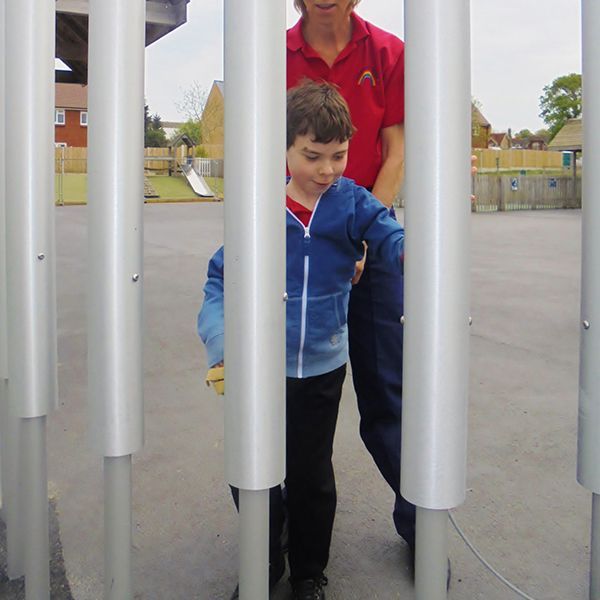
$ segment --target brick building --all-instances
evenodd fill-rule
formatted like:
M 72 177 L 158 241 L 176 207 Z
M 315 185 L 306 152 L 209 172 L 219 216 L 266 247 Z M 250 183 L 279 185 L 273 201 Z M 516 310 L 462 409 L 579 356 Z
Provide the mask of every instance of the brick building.
M 87 86 L 67 83 L 56 83 L 55 92 L 55 144 L 58 146 L 87 147 Z

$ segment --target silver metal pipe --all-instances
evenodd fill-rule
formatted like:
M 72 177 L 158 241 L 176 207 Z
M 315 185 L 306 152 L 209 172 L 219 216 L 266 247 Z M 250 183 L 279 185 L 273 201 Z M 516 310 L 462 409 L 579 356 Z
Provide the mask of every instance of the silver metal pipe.
M 405 219 L 406 235 L 402 445 L 402 493 L 409 501 L 424 508 L 442 510 L 459 505 L 465 499 L 469 336 L 470 156 L 471 99 L 470 92 L 469 0 L 405 0 L 406 62 L 406 198 Z M 422 161 L 426 153 L 432 160 Z
M 580 351 L 577 478 L 580 484 L 593 493 L 592 525 L 591 529 L 592 549 L 590 567 L 590 598 L 600 599 L 600 573 L 599 530 L 598 495 L 600 491 L 600 465 L 598 459 L 600 455 L 600 382 L 598 378 L 598 365 L 600 361 L 600 240 L 597 234 L 600 223 L 600 206 L 596 200 L 600 190 L 600 172 L 593 168 L 585 168 L 582 174 L 582 246 Z M 582 28 L 583 104 L 584 118 L 583 145 L 585 149 L 585 160 L 587 165 L 596 165 L 600 159 L 600 102 L 600 40 L 597 34 L 600 23 L 600 5 L 595 0 L 582 0 Z
M 470 153 L 471 113 L 470 80 L 469 0 L 405 0 L 406 70 L 406 116 L 405 301 L 401 489 L 403 496 L 417 506 L 416 541 L 416 597 L 420 600 L 437 600 L 446 596 L 447 555 L 447 510 L 462 503 L 465 499 L 469 339 Z M 427 161 L 420 160 L 426 153 L 432 158 Z
M 10 484 L 8 517 L 9 553 L 9 577 L 24 571 L 26 598 L 42 599 L 49 597 L 49 548 L 45 433 L 46 413 L 57 405 L 55 255 L 54 230 L 54 83 L 55 3 L 50 0 L 23 0 L 3 3 L 5 22 L 5 45 L 1 57 L 11 57 L 4 64 L 5 106 L 5 139 L 11 139 L 11 152 L 5 155 L 5 172 L 6 266 L 6 290 L 7 358 L 9 409 L 8 426 L 15 429 L 6 437 L 9 447 L 7 460 Z M 35 146 L 35 168 L 23 157 L 28 155 Z
M 90 433 L 94 447 L 104 456 L 125 456 L 139 450 L 143 443 L 142 299 L 143 276 L 143 152 L 145 0 L 91 0 L 89 4 L 89 69 L 88 252 L 90 267 L 88 286 L 88 391 L 91 420 Z
M 105 489 L 105 567 L 104 598 L 112 600 L 127 600 L 133 597 L 131 565 L 131 455 L 143 445 L 142 295 L 143 275 L 143 187 L 145 0 L 89 0 L 89 119 L 88 204 L 89 226 L 88 242 L 90 265 L 88 312 L 88 392 L 91 417 L 90 436 L 95 447 L 104 457 Z
M 231 485 L 248 490 L 264 490 L 279 484 L 285 476 L 285 259 L 285 23 L 285 4 L 279 0 L 225 0 L 225 197 L 225 362 L 227 374 L 225 416 L 226 476 Z M 239 98 L 244 98 L 244 111 L 239 108 Z
M 600 600 L 600 495 L 593 493 L 592 498 L 591 540 L 590 565 L 590 583 L 589 596 L 590 600 Z
M 269 595 L 269 563 L 268 559 L 269 539 L 269 490 L 248 490 L 240 489 L 239 498 L 239 551 L 240 565 L 239 578 L 240 600 L 260 600 L 267 599 Z
M 25 418 L 44 416 L 57 404 L 55 254 L 54 231 L 54 96 L 55 3 L 48 0 L 25 0 L 6 3 L 6 55 L 11 57 L 6 63 L 6 115 L 6 139 L 11 139 L 11 150 L 6 156 L 6 235 L 7 281 L 8 345 L 11 349 L 8 358 L 10 404 L 13 414 Z M 30 154 L 35 145 L 35 169 L 24 157 Z
M 27 600 L 45 600 L 50 598 L 49 545 L 48 502 L 46 452 L 46 416 L 21 419 L 21 443 L 20 452 L 22 464 L 21 494 L 20 499 L 22 505 L 24 554 L 25 590 Z
M 5 495 L 8 490 L 3 463 L 8 459 L 7 450 L 4 446 L 4 441 L 6 424 L 8 399 L 5 384 L 8 378 L 7 347 L 6 268 L 6 246 L 5 235 L 6 231 L 5 214 L 5 58 L 6 54 L 5 39 L 5 0 L 0 0 L 0 411 L 5 411 L 0 414 L 0 500 L 1 506 L 0 517 L 6 520 L 5 509 Z
M 448 510 L 431 510 L 417 507 L 416 518 L 415 593 L 416 600 L 444 600 L 447 596 L 448 533 Z
M 132 567 L 131 549 L 132 545 L 132 507 L 131 484 L 131 455 L 117 457 L 104 457 L 104 530 L 105 534 L 104 547 L 104 600 L 128 600 L 133 598 Z

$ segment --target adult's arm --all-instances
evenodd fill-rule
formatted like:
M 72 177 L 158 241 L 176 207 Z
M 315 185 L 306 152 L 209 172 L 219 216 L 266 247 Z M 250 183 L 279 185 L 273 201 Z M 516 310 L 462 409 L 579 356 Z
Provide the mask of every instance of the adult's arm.
M 395 197 L 399 190 L 404 178 L 404 124 L 396 124 L 381 129 L 380 133 L 382 153 L 382 164 L 375 182 L 373 186 L 372 193 L 388 208 L 392 206 Z

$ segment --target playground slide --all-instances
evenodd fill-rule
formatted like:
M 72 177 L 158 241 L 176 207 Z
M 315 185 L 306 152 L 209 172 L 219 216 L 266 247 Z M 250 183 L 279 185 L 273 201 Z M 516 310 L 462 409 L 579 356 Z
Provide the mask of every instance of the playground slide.
M 198 175 L 191 165 L 181 165 L 182 170 L 188 182 L 196 194 L 203 197 L 214 197 L 214 194 L 202 176 Z

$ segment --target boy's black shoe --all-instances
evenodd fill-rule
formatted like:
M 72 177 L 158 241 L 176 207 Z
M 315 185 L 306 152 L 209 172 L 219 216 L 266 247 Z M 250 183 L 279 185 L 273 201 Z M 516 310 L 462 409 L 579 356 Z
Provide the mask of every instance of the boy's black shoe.
M 273 590 L 277 584 L 281 579 L 285 572 L 285 560 L 281 554 L 281 561 L 278 561 L 278 565 L 271 565 L 269 571 L 269 592 L 273 591 Z M 239 600 L 239 583 L 235 589 L 233 595 L 231 596 L 231 600 Z
M 310 579 L 297 581 L 292 583 L 293 597 L 292 595 L 293 600 L 325 600 L 325 594 L 323 589 L 323 585 L 326 584 L 326 580 L 323 576 L 316 579 Z

